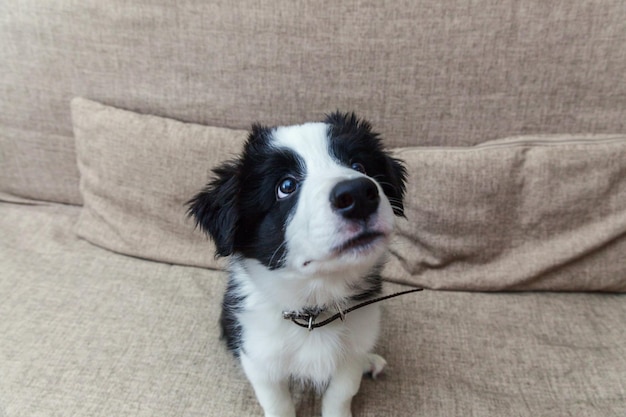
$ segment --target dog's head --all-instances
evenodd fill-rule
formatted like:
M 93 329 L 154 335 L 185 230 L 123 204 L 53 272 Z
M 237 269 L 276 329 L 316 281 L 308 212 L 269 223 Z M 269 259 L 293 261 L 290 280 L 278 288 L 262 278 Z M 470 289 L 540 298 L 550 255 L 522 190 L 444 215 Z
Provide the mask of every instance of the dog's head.
M 353 114 L 333 113 L 324 122 L 273 128 L 254 126 L 241 156 L 214 169 L 215 178 L 189 202 L 189 214 L 195 217 L 196 223 L 214 239 L 219 256 L 237 255 L 257 261 L 269 270 L 291 269 L 305 275 L 353 269 L 367 270 L 380 260 L 393 229 L 395 215 L 403 216 L 406 170 L 400 161 L 393 158 L 384 150 L 378 134 L 372 131 L 369 123 L 359 119 Z

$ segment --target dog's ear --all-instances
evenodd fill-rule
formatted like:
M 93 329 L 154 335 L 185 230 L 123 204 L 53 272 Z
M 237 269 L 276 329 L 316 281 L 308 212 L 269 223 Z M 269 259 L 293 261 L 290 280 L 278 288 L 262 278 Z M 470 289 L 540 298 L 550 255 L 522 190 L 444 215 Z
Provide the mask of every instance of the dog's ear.
M 404 212 L 404 206 L 403 202 L 406 189 L 407 170 L 403 162 L 387 154 L 385 159 L 386 161 L 386 176 L 385 180 L 381 185 L 385 194 L 388 198 L 395 215 L 405 217 Z
M 216 245 L 216 256 L 228 256 L 233 253 L 235 232 L 239 217 L 237 198 L 239 186 L 239 161 L 229 161 L 214 169 L 215 178 L 209 182 L 205 188 L 187 203 L 189 216 L 194 218 L 197 226 L 210 235 Z

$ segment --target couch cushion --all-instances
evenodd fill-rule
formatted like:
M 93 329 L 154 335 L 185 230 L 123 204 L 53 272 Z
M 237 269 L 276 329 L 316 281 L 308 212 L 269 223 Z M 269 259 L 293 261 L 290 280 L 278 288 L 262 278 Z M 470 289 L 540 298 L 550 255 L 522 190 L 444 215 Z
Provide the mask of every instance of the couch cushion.
M 0 415 L 10 417 L 73 415 L 88 417 L 198 416 L 217 417 L 262 416 L 254 395 L 239 366 L 219 339 L 218 318 L 226 274 L 199 268 L 175 266 L 132 258 L 104 250 L 77 238 L 71 229 L 80 214 L 77 207 L 0 204 Z M 352 407 L 356 417 L 471 416 L 536 416 L 559 417 L 567 415 L 598 417 L 626 415 L 626 372 L 625 295 L 603 294 L 510 293 L 493 294 L 428 291 L 384 301 L 382 330 L 377 351 L 389 361 L 387 372 L 376 381 L 364 380 Z M 299 417 L 319 415 L 320 401 L 315 395 L 296 389 Z M 396 284 L 384 284 L 388 293 L 404 288 Z
M 626 136 L 583 136 L 570 135 L 510 138 L 473 147 L 453 148 L 414 147 L 395 149 L 395 155 L 406 162 L 409 172 L 405 220 L 398 219 L 398 234 L 392 245 L 390 260 L 383 272 L 384 278 L 429 288 L 497 291 L 510 290 L 626 291 L 626 264 L 621 260 L 626 247 Z M 213 257 L 213 244 L 193 227 L 193 222 L 186 218 L 184 203 L 203 187 L 215 165 L 239 152 L 247 132 L 182 123 L 169 119 L 129 112 L 83 99 L 74 99 L 73 110 L 84 208 L 76 229 L 79 235 L 98 245 L 121 253 L 171 263 L 219 268 L 225 264 Z
M 406 161 L 410 174 L 408 184 L 407 221 L 399 221 L 398 236 L 392 248 L 393 256 L 388 271 L 410 283 L 430 288 L 476 290 L 515 290 L 626 291 L 626 156 L 626 135 L 602 136 L 585 136 L 569 135 L 512 138 L 464 148 L 406 148 L 397 150 L 396 156 Z
M 85 204 L 76 228 L 78 235 L 100 246 L 125 254 L 172 263 L 218 268 L 223 265 L 223 261 L 215 259 L 213 245 L 203 233 L 194 230 L 194 222 L 186 216 L 186 202 L 204 187 L 210 176 L 210 170 L 222 160 L 232 157 L 241 147 L 247 135 L 245 131 L 223 129 L 184 123 L 165 118 L 139 114 L 114 108 L 79 98 L 72 101 L 72 107 L 80 175 L 80 190 Z

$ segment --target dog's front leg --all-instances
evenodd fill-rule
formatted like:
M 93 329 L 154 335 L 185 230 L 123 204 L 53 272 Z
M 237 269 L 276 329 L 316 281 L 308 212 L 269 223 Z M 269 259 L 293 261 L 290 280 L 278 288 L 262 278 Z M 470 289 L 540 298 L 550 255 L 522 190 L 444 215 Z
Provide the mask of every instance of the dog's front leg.
M 322 417 L 351 417 L 351 402 L 354 395 L 358 392 L 362 378 L 363 368 L 363 361 L 358 358 L 352 358 L 341 366 L 331 380 L 329 385 L 324 395 L 322 403 Z
M 264 411 L 266 417 L 295 417 L 295 408 L 290 393 L 288 380 L 277 381 L 270 378 L 265 363 L 261 367 L 249 359 L 246 355 L 242 353 L 241 358 L 242 366 L 255 392 L 257 399 Z

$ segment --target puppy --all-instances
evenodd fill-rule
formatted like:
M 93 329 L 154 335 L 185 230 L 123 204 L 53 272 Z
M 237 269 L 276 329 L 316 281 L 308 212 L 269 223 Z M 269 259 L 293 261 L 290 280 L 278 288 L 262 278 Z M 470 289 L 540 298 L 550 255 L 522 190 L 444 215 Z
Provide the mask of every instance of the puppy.
M 371 372 L 375 377 L 386 364 L 384 358 L 371 353 L 379 332 L 379 311 L 377 303 L 358 309 L 343 317 L 343 311 L 380 293 L 382 284 L 379 273 L 394 226 L 394 215 L 403 216 L 406 171 L 401 161 L 393 158 L 384 150 L 378 134 L 372 131 L 370 124 L 354 115 L 336 112 L 321 122 L 294 126 L 268 127 L 254 125 L 240 156 L 214 169 L 215 177 L 189 203 L 189 214 L 216 243 L 216 256 L 230 256 L 229 281 L 224 297 L 220 322 L 227 346 L 239 360 L 267 417 L 294 417 L 296 411 L 288 388 L 291 380 L 307 381 L 323 392 L 322 411 L 324 417 L 351 417 L 351 399 L 358 392 L 363 372 Z M 338 312 L 342 319 L 312 330 L 309 326 Z M 299 318 L 304 328 L 293 323 Z

